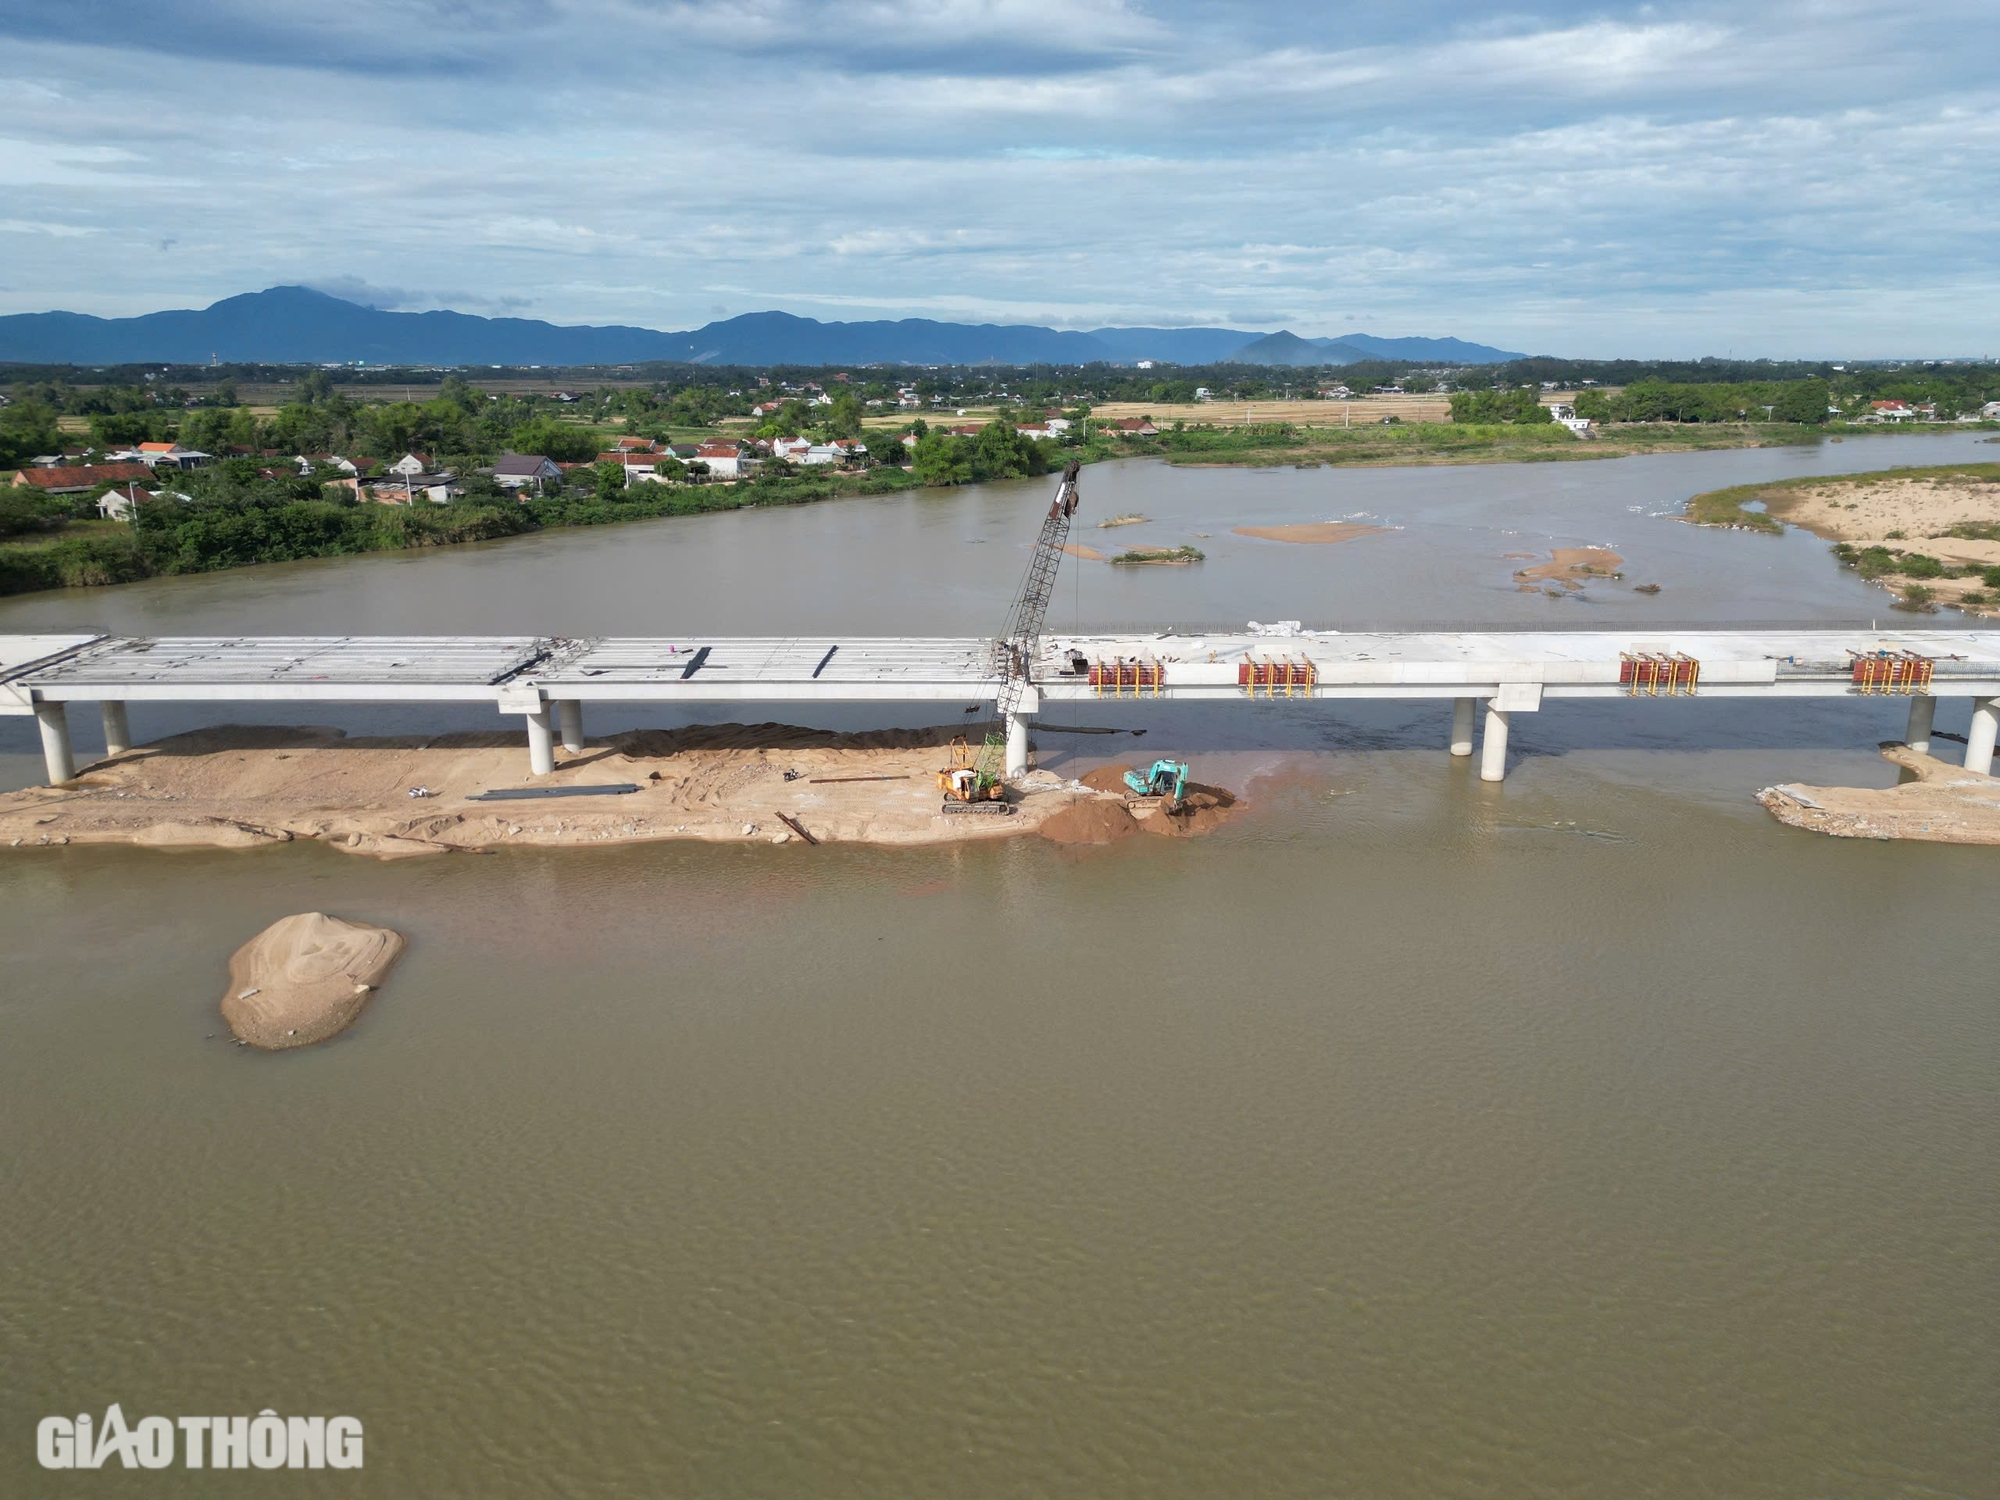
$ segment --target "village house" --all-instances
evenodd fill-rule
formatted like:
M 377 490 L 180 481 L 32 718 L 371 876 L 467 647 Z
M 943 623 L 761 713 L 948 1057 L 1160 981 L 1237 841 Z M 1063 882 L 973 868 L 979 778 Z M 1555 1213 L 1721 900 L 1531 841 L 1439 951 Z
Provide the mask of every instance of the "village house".
M 144 463 L 131 462 L 56 466 L 33 466 L 0 475 L 0 480 L 9 484 L 26 486 L 49 495 L 77 494 L 89 491 L 106 482 L 149 481 L 153 478 L 152 470 Z
M 811 440 L 803 437 L 779 437 L 770 440 L 769 450 L 773 458 L 789 460 L 799 458 L 813 447 Z
M 537 495 L 542 494 L 544 483 L 561 480 L 563 469 L 546 456 L 506 454 L 493 465 L 493 477 L 502 488 L 514 491 L 532 487 Z
M 1115 421 L 1109 424 L 1109 430 L 1117 435 L 1125 437 L 1149 437 L 1158 435 L 1159 429 L 1150 420 L 1143 418 L 1132 418 Z
M 163 464 L 182 470 L 198 468 L 212 461 L 212 455 L 198 450 L 187 449 L 175 442 L 144 442 L 137 445 L 139 461 L 155 468 Z
M 711 441 L 698 444 L 694 457 L 696 461 L 705 464 L 711 477 L 732 479 L 742 477 L 757 461 L 745 453 L 740 445 L 734 442 Z
M 142 488 L 134 481 L 128 481 L 121 486 L 107 491 L 96 501 L 99 514 L 103 519 L 121 521 L 130 520 L 135 509 L 140 503 L 155 498 L 154 493 Z
M 411 452 L 389 465 L 388 473 L 401 476 L 413 476 L 429 472 L 432 466 L 428 456 Z

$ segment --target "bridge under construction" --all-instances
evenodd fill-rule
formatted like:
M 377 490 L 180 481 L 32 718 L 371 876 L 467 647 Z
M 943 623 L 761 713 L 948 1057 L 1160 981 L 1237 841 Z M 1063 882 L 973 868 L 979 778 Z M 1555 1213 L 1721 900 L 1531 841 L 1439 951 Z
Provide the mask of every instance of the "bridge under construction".
M 1971 630 L 1349 633 L 1287 629 L 1284 633 L 1093 635 L 1043 638 L 1025 662 L 992 639 L 452 637 L 149 637 L 81 634 L 0 636 L 0 713 L 35 716 L 52 785 L 75 778 L 69 706 L 98 703 L 110 755 L 130 749 L 129 704 L 485 704 L 523 720 L 530 773 L 551 773 L 557 744 L 581 751 L 590 709 L 652 705 L 683 711 L 738 704 L 937 703 L 955 718 L 967 703 L 991 704 L 1004 729 L 1007 777 L 1026 771 L 1029 728 L 1044 706 L 1113 701 L 1237 703 L 1247 715 L 1326 700 L 1440 700 L 1452 704 L 1449 752 L 1478 758 L 1485 781 L 1504 778 L 1510 721 L 1553 700 L 1899 697 L 1908 701 L 1907 742 L 1928 751 L 1939 697 L 1973 700 L 1964 765 L 1990 774 L 2000 717 L 2000 633 Z

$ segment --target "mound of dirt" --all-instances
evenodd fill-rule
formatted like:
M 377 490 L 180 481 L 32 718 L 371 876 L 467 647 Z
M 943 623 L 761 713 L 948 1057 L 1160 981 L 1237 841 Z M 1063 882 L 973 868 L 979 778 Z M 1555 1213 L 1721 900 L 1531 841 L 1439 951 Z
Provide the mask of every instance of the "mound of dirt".
M 1131 765 L 1114 765 L 1095 769 L 1087 773 L 1079 779 L 1083 785 L 1097 791 L 1126 793 L 1130 790 L 1122 778 L 1125 773 L 1134 769 Z
M 1224 789 L 1191 782 L 1179 810 L 1169 815 L 1161 808 L 1139 820 L 1138 826 L 1146 832 L 1175 837 L 1193 837 L 1213 832 L 1227 821 L 1230 811 L 1235 805 L 1235 797 Z
M 310 912 L 281 918 L 240 948 L 230 959 L 230 988 L 221 1001 L 222 1014 L 236 1038 L 268 1051 L 310 1045 L 337 1035 L 355 1020 L 406 944 L 396 931 Z
M 1107 844 L 1139 831 L 1140 825 L 1120 801 L 1110 798 L 1082 798 L 1043 821 L 1038 830 L 1042 837 L 1059 844 Z

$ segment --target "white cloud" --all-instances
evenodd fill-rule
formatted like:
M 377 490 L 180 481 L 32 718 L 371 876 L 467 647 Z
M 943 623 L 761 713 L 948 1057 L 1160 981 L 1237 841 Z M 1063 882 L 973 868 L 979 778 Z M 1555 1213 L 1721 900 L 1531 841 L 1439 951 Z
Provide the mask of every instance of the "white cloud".
M 1234 7 L 1228 16 L 1106 1 L 979 0 L 647 4 L 530 0 L 484 9 L 475 28 L 446 0 L 358 0 L 332 11 L 166 4 L 168 20 L 236 27 L 239 46 L 171 61 L 181 87 L 158 89 L 162 57 L 138 8 L 114 45 L 17 32 L 9 45 L 17 74 L 63 80 L 61 107 L 27 90 L 0 97 L 0 182 L 9 185 L 6 308 L 134 313 L 297 279 L 402 307 L 529 308 L 549 319 L 696 327 L 713 307 L 1097 324 L 1223 322 L 1231 309 L 1284 310 L 1298 333 L 1344 333 L 1360 308 L 1378 333 L 1421 331 L 1578 352 L 1697 352 L 1742 327 L 1836 339 L 1891 330 L 1996 343 L 1993 254 L 2000 158 L 2000 87 L 1962 38 L 1977 9 L 1948 0 L 1917 28 L 1907 8 L 1818 4 L 1593 11 L 1442 26 L 1424 18 Z M 146 246 L 148 275 L 133 275 L 132 246 Z

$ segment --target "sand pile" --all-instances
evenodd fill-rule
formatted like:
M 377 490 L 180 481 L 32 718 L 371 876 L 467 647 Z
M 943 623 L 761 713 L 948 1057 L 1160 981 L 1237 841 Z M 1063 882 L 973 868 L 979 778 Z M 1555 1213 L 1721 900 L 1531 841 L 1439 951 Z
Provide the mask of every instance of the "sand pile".
M 1236 798 L 1224 789 L 1190 781 L 1180 809 L 1171 815 L 1158 800 L 1134 798 L 1122 776 L 1134 766 L 1115 765 L 1096 768 L 1079 778 L 1081 784 L 1099 792 L 1121 794 L 1129 830 L 1178 837 L 1196 836 L 1213 832 L 1225 823 Z M 1081 809 L 1089 804 L 1079 803 L 1072 813 L 1077 815 L 1076 828 L 1124 828 L 1105 813 L 1082 814 Z M 1123 832 L 1100 838 L 1061 838 L 1061 842 L 1108 842 Z M 1105 799 L 1102 806 L 1118 806 Z
M 283 917 L 238 949 L 230 961 L 230 987 L 220 1003 L 223 1016 L 237 1039 L 270 1050 L 312 1045 L 338 1034 L 354 1021 L 405 947 L 405 939 L 395 931 L 310 912 Z
M 1759 792 L 1756 799 L 1775 817 L 1791 826 L 1839 837 L 1912 840 L 1970 844 L 2000 844 L 2000 779 L 1952 766 L 1898 742 L 1885 742 L 1881 748 L 1883 758 L 1914 773 L 1918 779 L 1885 789 L 1778 785 Z
M 1038 831 L 1045 838 L 1055 843 L 1095 845 L 1107 844 L 1140 831 L 1140 824 L 1121 800 L 1109 797 L 1078 798 L 1064 809 L 1043 821 Z

